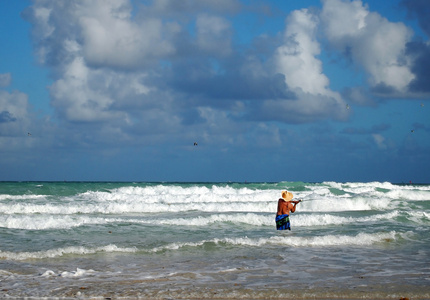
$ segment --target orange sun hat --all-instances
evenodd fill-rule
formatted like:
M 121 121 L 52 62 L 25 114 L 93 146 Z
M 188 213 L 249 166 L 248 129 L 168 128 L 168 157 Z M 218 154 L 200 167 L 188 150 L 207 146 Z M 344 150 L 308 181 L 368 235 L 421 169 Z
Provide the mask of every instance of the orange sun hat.
M 286 191 L 282 191 L 282 198 L 286 201 L 291 201 L 293 197 L 293 194 L 290 192 Z

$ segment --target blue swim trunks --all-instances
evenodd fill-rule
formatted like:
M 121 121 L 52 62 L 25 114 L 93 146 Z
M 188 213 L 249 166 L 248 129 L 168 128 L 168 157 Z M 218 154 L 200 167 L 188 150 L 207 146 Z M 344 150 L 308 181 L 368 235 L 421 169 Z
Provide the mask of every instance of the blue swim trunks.
M 289 215 L 288 214 L 284 214 L 282 215 L 277 215 L 275 220 L 276 224 L 277 230 L 291 230 L 290 225 Z

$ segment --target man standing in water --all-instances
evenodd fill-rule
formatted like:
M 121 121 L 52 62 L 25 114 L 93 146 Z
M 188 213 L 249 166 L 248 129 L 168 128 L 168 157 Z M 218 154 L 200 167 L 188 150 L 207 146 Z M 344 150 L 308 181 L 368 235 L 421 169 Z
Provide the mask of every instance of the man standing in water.
M 292 193 L 287 191 L 283 191 L 282 193 L 282 197 L 278 201 L 278 205 L 276 219 L 275 218 L 277 230 L 291 230 L 290 225 L 289 217 L 290 213 L 294 213 L 296 209 L 296 205 L 302 200 L 296 201 L 292 201 L 293 195 Z

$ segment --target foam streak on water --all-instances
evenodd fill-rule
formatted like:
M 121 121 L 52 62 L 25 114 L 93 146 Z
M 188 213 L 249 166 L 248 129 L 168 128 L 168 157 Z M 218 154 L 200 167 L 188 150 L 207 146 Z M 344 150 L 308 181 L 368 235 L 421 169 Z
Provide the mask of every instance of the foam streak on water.
M 295 298 L 398 298 L 404 296 L 419 298 L 430 298 L 430 233 L 430 185 L 397 185 L 386 182 L 356 183 L 323 182 L 319 183 L 286 182 L 274 183 L 169 183 L 1 182 L 0 187 L 0 297 L 72 297 L 213 298 Z M 292 231 L 276 231 L 274 221 L 278 199 L 283 189 L 292 191 L 295 199 L 304 199 L 291 217 Z

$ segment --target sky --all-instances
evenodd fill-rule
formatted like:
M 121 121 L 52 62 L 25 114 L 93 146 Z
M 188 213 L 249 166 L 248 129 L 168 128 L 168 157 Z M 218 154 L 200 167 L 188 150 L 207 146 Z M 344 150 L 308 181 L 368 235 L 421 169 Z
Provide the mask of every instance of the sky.
M 303 181 L 430 183 L 430 1 L 424 0 L 320 0 L 283 1 L 219 0 L 80 0 L 68 1 L 46 0 L 0 0 L 0 181 L 103 181 L 254 182 Z

